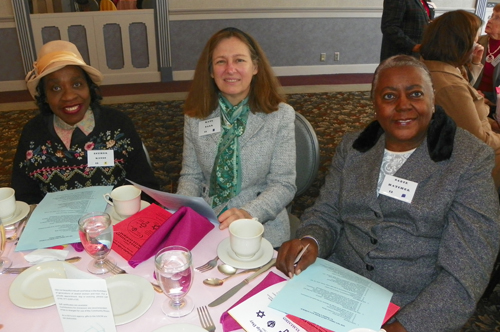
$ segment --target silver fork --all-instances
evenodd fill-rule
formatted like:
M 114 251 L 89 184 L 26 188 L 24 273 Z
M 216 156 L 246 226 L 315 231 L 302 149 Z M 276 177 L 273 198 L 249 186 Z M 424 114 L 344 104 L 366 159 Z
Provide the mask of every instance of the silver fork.
M 111 273 L 116 274 L 128 274 L 126 273 L 128 272 L 123 269 L 112 263 L 106 259 L 105 261 L 104 259 L 104 265 L 108 268 Z M 163 291 L 159 285 L 152 282 L 150 282 L 155 291 L 159 293 L 163 293 Z
M 203 307 L 198 307 L 197 310 L 200 322 L 203 328 L 209 332 L 214 332 L 216 329 L 212 319 L 206 306 L 201 306 Z
M 217 264 L 219 258 L 216 256 L 215 258 L 209 261 L 203 265 L 196 267 L 196 271 L 197 270 L 201 272 L 205 272 L 210 270 L 214 268 Z

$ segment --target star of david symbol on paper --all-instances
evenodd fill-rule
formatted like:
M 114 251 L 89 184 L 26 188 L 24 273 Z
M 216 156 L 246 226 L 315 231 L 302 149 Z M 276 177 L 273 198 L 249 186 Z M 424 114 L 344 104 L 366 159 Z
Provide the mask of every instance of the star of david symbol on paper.
M 275 321 L 268 321 L 267 324 L 267 326 L 272 328 L 275 327 Z
M 160 228 L 159 225 L 155 224 L 152 228 L 155 230 L 159 229 Z
M 263 311 L 260 310 L 256 313 L 257 317 L 262 318 L 266 315 L 265 314 Z

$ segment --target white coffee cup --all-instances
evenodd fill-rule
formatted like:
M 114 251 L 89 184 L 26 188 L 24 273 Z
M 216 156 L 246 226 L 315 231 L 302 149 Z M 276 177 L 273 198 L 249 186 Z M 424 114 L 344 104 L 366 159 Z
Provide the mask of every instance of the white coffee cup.
M 0 219 L 4 222 L 10 220 L 14 215 L 16 210 L 16 206 L 15 191 L 13 188 L 7 187 L 2 187 L 0 190 Z
M 253 219 L 239 219 L 233 222 L 229 225 L 230 241 L 230 246 L 232 250 L 236 255 L 236 256 L 242 260 L 248 260 L 252 259 L 261 247 L 262 236 L 264 231 L 264 226 L 255 218 Z
M 139 211 L 141 206 L 141 190 L 132 185 L 125 185 L 116 188 L 110 193 L 112 194 L 107 193 L 103 195 L 106 202 L 114 207 L 114 211 L 121 217 L 126 218 L 131 216 Z M 109 200 L 110 197 L 112 201 Z

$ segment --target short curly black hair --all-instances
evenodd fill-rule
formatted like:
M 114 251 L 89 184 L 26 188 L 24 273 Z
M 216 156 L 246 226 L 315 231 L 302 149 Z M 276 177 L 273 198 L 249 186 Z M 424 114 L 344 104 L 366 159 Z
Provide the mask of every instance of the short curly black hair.
M 43 77 L 38 84 L 36 89 L 37 93 L 35 96 L 36 103 L 40 111 L 44 115 L 49 115 L 54 114 L 50 107 L 47 101 L 46 94 L 44 87 L 44 83 L 45 77 Z M 101 91 L 98 85 L 94 83 L 90 77 L 85 70 L 81 69 L 84 75 L 86 80 L 89 87 L 90 95 L 91 99 L 90 106 L 92 109 L 96 109 L 100 107 L 100 101 L 102 100 L 102 96 Z

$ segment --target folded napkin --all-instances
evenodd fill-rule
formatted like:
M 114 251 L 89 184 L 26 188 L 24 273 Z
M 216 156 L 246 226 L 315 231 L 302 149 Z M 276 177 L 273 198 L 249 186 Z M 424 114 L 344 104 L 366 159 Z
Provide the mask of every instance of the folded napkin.
M 287 280 L 279 276 L 273 272 L 270 272 L 265 278 L 248 293 L 244 296 L 226 311 L 222 315 L 220 319 L 224 332 L 234 331 L 242 328 L 232 317 L 228 312 L 231 309 L 242 302 L 265 289 L 270 286 L 283 281 Z
M 38 249 L 24 256 L 25 260 L 32 264 L 39 264 L 45 262 L 52 261 L 65 260 L 69 252 L 68 250 L 45 249 Z
M 200 215 L 188 207 L 182 207 L 172 215 L 156 205 L 152 203 L 150 206 L 115 226 L 115 239 L 112 249 L 128 260 L 129 265 L 134 267 L 153 256 L 161 249 L 167 246 L 176 245 L 180 245 L 192 250 L 205 235 L 215 227 L 207 218 Z M 162 222 L 162 224 L 156 224 L 151 234 L 146 235 L 150 237 L 139 247 L 134 249 L 130 258 L 128 257 L 129 251 L 121 245 L 115 247 L 115 242 L 134 240 L 133 237 L 137 235 L 137 231 L 128 227 L 133 224 L 135 218 L 139 221 L 141 217 L 141 213 L 147 213 L 152 209 L 162 209 L 164 213 L 169 215 Z M 128 240 L 123 237 L 128 235 Z

